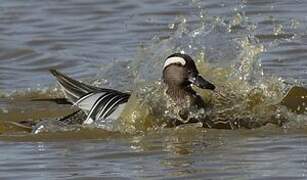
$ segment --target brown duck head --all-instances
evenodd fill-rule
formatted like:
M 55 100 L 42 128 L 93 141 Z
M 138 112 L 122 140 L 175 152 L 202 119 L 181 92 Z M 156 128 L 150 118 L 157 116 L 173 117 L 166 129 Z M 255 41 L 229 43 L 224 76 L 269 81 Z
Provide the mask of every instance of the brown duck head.
M 166 92 L 170 97 L 176 101 L 180 101 L 182 99 L 186 96 L 192 96 L 196 94 L 196 93 L 191 87 L 192 84 L 200 88 L 205 89 L 214 90 L 215 86 L 200 75 L 193 60 L 189 55 L 178 53 L 174 53 L 166 58 L 163 68 L 163 80 L 167 87 L 167 91 Z

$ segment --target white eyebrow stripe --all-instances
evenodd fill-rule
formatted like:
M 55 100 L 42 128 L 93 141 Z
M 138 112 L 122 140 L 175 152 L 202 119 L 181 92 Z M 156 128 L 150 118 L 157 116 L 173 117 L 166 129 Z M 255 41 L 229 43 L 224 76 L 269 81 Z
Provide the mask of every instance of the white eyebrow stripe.
M 164 64 L 163 69 L 164 69 L 168 66 L 172 64 L 181 64 L 183 67 L 186 63 L 186 61 L 181 57 L 171 57 L 167 59 Z

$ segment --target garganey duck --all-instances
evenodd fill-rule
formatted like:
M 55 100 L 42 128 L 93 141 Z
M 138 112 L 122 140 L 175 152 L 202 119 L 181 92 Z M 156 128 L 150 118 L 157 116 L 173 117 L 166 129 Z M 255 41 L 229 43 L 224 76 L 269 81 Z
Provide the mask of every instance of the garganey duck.
M 69 77 L 53 69 L 50 71 L 57 81 L 64 93 L 68 101 L 79 108 L 79 111 L 84 114 L 82 119 L 80 122 L 80 116 L 78 122 L 84 125 L 90 124 L 104 120 L 108 118 L 113 119 L 117 119 L 125 107 L 131 95 L 130 93 L 122 92 L 116 90 L 97 87 L 80 82 Z M 205 104 L 202 98 L 192 89 L 192 84 L 200 88 L 205 89 L 214 90 L 215 86 L 200 75 L 193 60 L 189 55 L 180 53 L 174 53 L 166 58 L 164 63 L 162 79 L 166 87 L 166 94 L 179 106 L 187 100 L 189 101 L 191 106 L 199 108 L 205 108 Z M 179 112 L 179 119 L 174 119 L 173 125 L 177 125 L 196 121 L 194 120 L 189 120 L 187 109 L 185 109 Z M 72 114 L 62 119 L 62 121 L 71 122 Z

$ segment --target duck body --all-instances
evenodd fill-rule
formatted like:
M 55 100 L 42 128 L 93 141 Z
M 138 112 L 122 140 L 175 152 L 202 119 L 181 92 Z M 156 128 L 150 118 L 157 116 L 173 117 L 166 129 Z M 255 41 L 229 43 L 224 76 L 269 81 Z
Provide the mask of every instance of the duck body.
M 131 94 L 126 92 L 121 92 L 116 90 L 91 86 L 73 79 L 55 70 L 50 70 L 50 71 L 57 81 L 64 93 L 67 100 L 80 109 L 79 111 L 65 117 L 60 120 L 67 123 L 78 122 L 85 125 L 87 124 L 91 124 L 109 119 L 118 119 L 127 104 Z M 172 118 L 168 120 L 170 124 L 176 126 L 181 124 L 198 122 L 201 121 L 190 117 L 191 109 L 205 109 L 206 105 L 201 97 L 192 89 L 192 84 L 200 88 L 205 89 L 214 90 L 215 86 L 211 83 L 200 76 L 193 60 L 191 57 L 185 54 L 175 53 L 166 58 L 164 63 L 162 79 L 166 87 L 165 91 L 167 96 L 169 96 L 174 105 L 178 111 L 178 118 Z M 77 117 L 81 117 L 83 120 L 71 120 Z

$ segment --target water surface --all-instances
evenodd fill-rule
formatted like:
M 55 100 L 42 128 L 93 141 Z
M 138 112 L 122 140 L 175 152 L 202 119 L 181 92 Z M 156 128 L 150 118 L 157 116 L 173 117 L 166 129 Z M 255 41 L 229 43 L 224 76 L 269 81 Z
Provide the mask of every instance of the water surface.
M 226 0 L 192 1 L 133 0 L 125 1 L 71 0 L 63 1 L 33 0 L 25 2 L 20 0 L 3 0 L 0 6 L 0 120 L 3 125 L 7 121 L 34 120 L 58 117 L 73 111 L 69 106 L 30 100 L 40 98 L 63 97 L 48 71 L 51 68 L 57 69 L 75 78 L 101 86 L 125 90 L 140 90 L 138 84 L 160 80 L 163 60 L 167 55 L 175 51 L 183 51 L 192 55 L 195 59 L 204 61 L 209 69 L 203 68 L 202 72 L 210 79 L 222 84 L 234 83 L 232 92 L 246 97 L 245 89 L 255 97 L 265 97 L 258 106 L 264 106 L 278 101 L 292 85 L 305 86 L 307 81 L 307 56 L 306 13 L 307 3 L 303 0 L 292 1 L 288 0 Z M 282 128 L 271 125 L 252 130 L 209 130 L 190 127 L 181 129 L 159 129 L 131 135 L 117 132 L 110 132 L 100 129 L 85 129 L 75 132 L 59 132 L 35 135 L 20 132 L 8 126 L 0 126 L 10 130 L 1 136 L 0 179 L 99 179 L 104 178 L 127 179 L 252 179 L 305 179 L 307 146 L 305 124 L 307 119 L 305 115 L 296 115 L 287 110 L 282 110 L 281 115 L 286 115 L 291 122 Z M 271 118 L 256 111 L 245 111 L 250 116 L 260 119 Z M 232 115 L 240 115 L 240 107 L 231 111 Z M 260 87 L 260 91 L 255 91 L 255 87 Z M 222 80 L 234 80 L 229 83 Z

